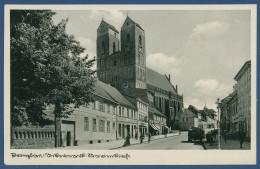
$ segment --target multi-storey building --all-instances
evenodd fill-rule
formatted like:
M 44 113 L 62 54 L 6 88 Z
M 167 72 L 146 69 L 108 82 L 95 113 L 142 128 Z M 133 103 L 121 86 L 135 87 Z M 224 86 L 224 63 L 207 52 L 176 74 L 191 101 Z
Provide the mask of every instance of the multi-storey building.
M 125 97 L 132 105 L 136 106 L 138 114 L 137 129 L 138 133 L 137 133 L 138 138 L 139 138 L 141 134 L 145 135 L 149 132 L 148 119 L 148 103 L 144 100 L 141 99 L 141 98 L 129 96 L 125 96 Z M 135 135 L 131 136 L 134 137 L 134 136 Z
M 113 87 L 102 82 L 100 82 L 102 86 L 108 94 L 109 96 L 113 98 L 113 99 L 117 104 L 117 114 L 116 118 L 117 124 L 117 138 L 125 138 L 127 135 L 127 133 L 134 136 L 137 131 L 138 124 L 137 121 L 138 119 L 137 108 L 128 101 L 117 89 Z
M 74 111 L 69 117 L 70 118 L 65 118 L 61 119 L 61 142 L 60 146 L 71 146 L 77 144 L 79 145 L 84 144 L 90 144 L 104 142 L 108 142 L 116 139 L 116 116 L 118 103 L 108 94 L 107 89 L 103 86 L 107 86 L 107 88 L 113 88 L 105 84 L 99 81 L 94 83 L 93 90 L 93 102 L 91 102 L 87 105 L 81 106 Z
M 227 96 L 227 97 L 222 100 L 221 109 L 221 122 L 222 130 L 226 130 L 232 132 L 245 131 L 246 133 L 247 138 L 250 138 L 251 134 L 251 80 L 251 61 L 247 61 L 242 67 L 239 71 L 234 78 L 237 82 L 234 86 L 233 92 Z
M 209 129 L 213 129 L 217 127 L 216 113 L 213 109 L 209 109 L 205 107 L 204 108 L 203 110 L 198 110 L 195 106 L 189 105 L 188 109 L 184 109 L 186 108 L 180 110 L 179 123 L 181 131 L 182 130 L 187 130 L 192 127 L 198 127 L 204 129 L 204 130 Z
M 247 137 L 249 137 L 251 136 L 250 132 L 251 134 L 251 61 L 247 61 L 239 71 L 235 77 L 234 79 L 237 81 L 237 90 L 238 106 L 238 110 L 237 115 L 238 117 L 236 121 L 239 123 L 239 130 L 243 130 L 247 132 Z
M 97 75 L 100 80 L 115 87 L 122 92 L 123 90 L 130 89 L 143 89 L 153 95 L 154 101 L 154 107 L 159 111 L 163 113 L 167 120 L 167 124 L 174 128 L 177 111 L 178 112 L 183 106 L 183 97 L 178 94 L 177 85 L 176 87 L 171 84 L 170 74 L 168 77 L 146 67 L 146 61 L 145 32 L 143 28 L 127 16 L 127 17 L 121 28 L 120 36 L 121 36 L 119 41 L 119 31 L 113 26 L 103 20 L 101 22 L 97 30 Z

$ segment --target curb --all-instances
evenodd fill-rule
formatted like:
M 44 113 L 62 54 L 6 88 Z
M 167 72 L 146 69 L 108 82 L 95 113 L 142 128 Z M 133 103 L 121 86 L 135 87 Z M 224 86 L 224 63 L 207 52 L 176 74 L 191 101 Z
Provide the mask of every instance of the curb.
M 155 139 L 153 140 L 158 140 L 172 137 L 177 136 L 179 136 L 179 133 L 178 135 L 174 135 L 161 138 Z M 114 148 L 112 148 L 108 150 L 113 150 L 121 148 L 123 148 L 123 146 L 118 147 Z M 141 143 L 135 143 L 133 144 L 129 145 L 131 146 L 132 145 L 136 145 Z M 145 141 L 143 143 L 147 142 L 149 141 Z M 151 141 L 153 141 L 152 139 Z

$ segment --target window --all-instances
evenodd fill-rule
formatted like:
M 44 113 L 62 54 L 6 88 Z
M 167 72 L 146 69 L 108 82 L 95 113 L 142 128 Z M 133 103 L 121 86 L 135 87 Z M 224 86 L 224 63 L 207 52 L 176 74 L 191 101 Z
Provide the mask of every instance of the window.
M 92 123 L 93 129 L 93 131 L 96 132 L 97 130 L 97 123 L 96 119 L 93 119 L 93 125 Z
M 99 132 L 104 132 L 104 120 L 99 120 Z
M 97 109 L 97 101 L 94 101 L 93 108 L 93 109 Z
M 118 61 L 114 60 L 114 66 L 117 66 L 117 62 Z
M 139 37 L 139 46 L 142 46 L 142 38 L 140 34 Z
M 110 113 L 110 105 L 107 105 L 107 113 Z
M 115 130 L 115 123 L 113 121 L 113 130 Z
M 122 108 L 122 116 L 124 116 L 124 108 Z
M 84 117 L 84 131 L 89 131 L 89 118 L 88 117 Z
M 121 107 L 119 107 L 119 116 L 122 116 L 121 111 Z
M 104 112 L 105 111 L 104 107 L 104 103 L 100 102 L 99 107 L 99 111 L 103 111 Z
M 116 107 L 114 105 L 113 107 L 113 115 L 117 114 L 116 113 L 115 110 L 116 112 Z
M 128 32 L 127 37 L 127 41 L 130 41 L 130 34 Z
M 140 54 L 138 54 L 138 60 L 137 61 L 139 65 L 140 63 Z
M 116 51 L 116 46 L 114 41 L 113 46 L 113 53 L 117 52 Z
M 107 121 L 107 133 L 110 133 L 110 123 L 111 122 Z
M 127 108 L 127 117 L 129 117 L 129 110 Z

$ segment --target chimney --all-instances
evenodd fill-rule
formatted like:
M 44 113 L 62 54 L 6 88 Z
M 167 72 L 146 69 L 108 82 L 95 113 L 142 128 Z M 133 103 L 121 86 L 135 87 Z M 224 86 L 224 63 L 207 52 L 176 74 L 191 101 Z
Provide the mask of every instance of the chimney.
M 170 77 L 171 79 L 170 74 L 170 72 L 168 77 L 169 81 L 171 80 Z
M 178 94 L 178 86 L 176 84 L 176 91 Z

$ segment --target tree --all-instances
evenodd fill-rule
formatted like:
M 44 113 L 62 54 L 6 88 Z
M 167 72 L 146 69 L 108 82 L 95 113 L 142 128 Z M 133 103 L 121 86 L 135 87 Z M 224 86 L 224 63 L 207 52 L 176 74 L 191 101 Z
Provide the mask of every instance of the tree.
M 95 59 L 89 60 L 87 56 L 83 57 L 79 57 L 85 50 L 73 36 L 66 33 L 66 24 L 69 20 L 63 20 L 56 25 L 53 22 L 52 17 L 55 13 L 49 10 L 12 10 L 10 19 L 11 27 L 11 89 L 11 125 L 14 126 L 28 125 L 26 124 L 43 125 L 49 123 L 44 111 L 48 105 L 53 105 L 54 109 L 53 113 L 55 118 L 54 121 L 56 134 L 55 145 L 59 147 L 59 128 L 60 118 L 69 116 L 73 111 L 77 107 L 92 100 L 92 90 L 93 80 L 92 76 L 94 72 L 91 68 Z

